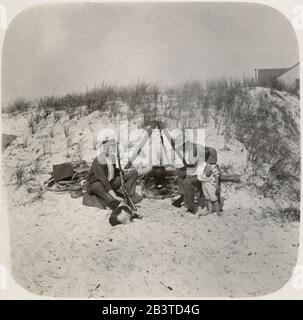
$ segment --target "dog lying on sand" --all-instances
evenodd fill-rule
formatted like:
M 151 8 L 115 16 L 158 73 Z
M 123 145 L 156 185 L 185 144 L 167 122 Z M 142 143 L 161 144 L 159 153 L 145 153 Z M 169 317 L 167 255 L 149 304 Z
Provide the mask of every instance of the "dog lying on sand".
M 135 219 L 142 219 L 142 216 L 134 212 L 133 211 L 125 202 L 121 202 L 121 204 L 113 210 L 112 210 L 111 214 L 109 218 L 109 224 L 110 222 L 111 226 L 115 226 L 121 224 L 126 224 L 130 223 Z

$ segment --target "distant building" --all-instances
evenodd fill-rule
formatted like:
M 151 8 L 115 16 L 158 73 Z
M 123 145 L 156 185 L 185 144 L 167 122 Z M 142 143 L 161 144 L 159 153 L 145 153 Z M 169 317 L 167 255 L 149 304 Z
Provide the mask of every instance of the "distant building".
M 288 68 L 273 68 L 271 69 L 257 69 L 257 78 L 258 86 L 265 87 L 271 87 L 278 77 L 288 71 Z
M 277 78 L 278 83 L 280 83 L 283 85 L 285 85 L 290 88 L 294 88 L 295 90 L 299 90 L 300 86 L 300 65 L 301 64 L 297 63 Z
M 285 85 L 289 88 L 294 88 L 298 90 L 300 86 L 300 82 L 299 78 L 300 74 L 299 66 L 299 62 L 289 68 L 281 68 L 261 69 L 257 69 L 257 80 L 258 86 L 267 87 L 277 87 L 277 85 Z

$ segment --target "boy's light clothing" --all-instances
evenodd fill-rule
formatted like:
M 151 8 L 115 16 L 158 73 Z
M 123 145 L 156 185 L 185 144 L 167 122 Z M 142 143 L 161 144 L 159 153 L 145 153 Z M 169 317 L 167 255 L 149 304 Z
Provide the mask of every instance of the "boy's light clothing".
M 216 188 L 216 176 L 219 176 L 219 170 L 217 165 L 210 165 L 211 167 L 211 172 L 210 177 L 206 176 L 205 171 L 207 163 L 203 161 L 197 168 L 197 179 L 202 182 L 202 188 L 205 199 L 205 200 L 209 200 L 213 202 L 217 201 Z
M 219 176 L 219 170 L 217 165 L 215 164 L 211 164 L 211 173 L 209 177 L 205 175 L 205 169 L 207 164 L 208 163 L 204 162 L 200 164 L 199 164 L 196 171 L 197 178 L 199 181 L 206 182 L 210 182 L 215 183 L 216 181 L 216 176 Z
M 214 183 L 210 182 L 208 182 L 204 181 L 203 183 L 202 181 L 202 188 L 205 200 L 211 200 L 209 201 L 214 202 L 218 200 L 216 194 L 216 185 Z

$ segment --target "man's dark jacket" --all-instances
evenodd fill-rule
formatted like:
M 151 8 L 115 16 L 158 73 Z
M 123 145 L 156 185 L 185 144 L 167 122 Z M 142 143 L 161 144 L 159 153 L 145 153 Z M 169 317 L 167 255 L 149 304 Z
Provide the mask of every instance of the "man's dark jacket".
M 88 192 L 89 190 L 89 186 L 93 183 L 97 181 L 101 182 L 103 185 L 106 191 L 108 191 L 112 189 L 110 182 L 108 179 L 108 166 L 104 156 L 100 155 L 99 156 L 95 158 L 92 164 L 88 177 L 87 181 L 88 183 Z M 119 170 L 116 166 L 116 165 L 113 158 L 114 175 L 115 177 L 119 175 Z

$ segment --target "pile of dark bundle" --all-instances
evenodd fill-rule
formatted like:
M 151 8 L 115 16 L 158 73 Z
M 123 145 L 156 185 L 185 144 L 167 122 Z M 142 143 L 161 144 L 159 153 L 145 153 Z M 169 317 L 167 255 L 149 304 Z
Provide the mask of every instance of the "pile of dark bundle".
M 178 194 L 178 190 L 177 179 L 176 175 L 168 170 L 163 166 L 154 166 L 150 172 L 142 178 L 141 185 L 143 193 L 145 194 L 147 198 L 157 199 L 172 198 Z
M 78 161 L 72 162 L 62 163 L 57 165 L 53 165 L 53 172 L 51 172 L 51 176 L 49 180 L 47 180 L 44 184 L 46 190 L 58 192 L 69 191 L 72 197 L 75 198 L 82 196 L 82 190 L 81 181 L 85 181 L 89 172 L 90 168 L 86 161 Z
M 143 193 L 145 194 L 146 198 L 158 199 L 171 198 L 177 195 L 178 195 L 178 188 L 177 184 L 176 177 L 171 176 L 160 178 L 147 176 L 142 179 L 141 185 Z

